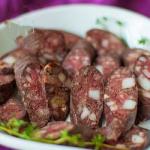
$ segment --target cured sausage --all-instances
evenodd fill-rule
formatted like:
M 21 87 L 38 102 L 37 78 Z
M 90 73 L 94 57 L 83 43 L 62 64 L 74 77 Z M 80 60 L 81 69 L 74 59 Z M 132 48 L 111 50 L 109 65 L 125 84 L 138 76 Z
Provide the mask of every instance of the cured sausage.
M 27 55 L 27 52 L 26 52 L 21 49 L 17 49 L 19 48 L 16 49 L 11 51 L 7 53 L 0 57 L 0 74 L 13 74 L 14 70 L 13 72 L 13 67 L 15 63 L 17 60 L 18 59 L 20 59 Z
M 136 75 L 138 84 L 139 86 L 139 110 L 137 120 L 140 121 L 146 120 L 150 119 L 150 56 L 142 55 L 137 59 L 137 60 L 135 64 L 134 71 Z
M 68 50 L 72 49 L 72 48 L 81 38 L 81 37 L 75 34 L 69 32 L 61 31 L 64 36 L 65 41 L 66 45 L 66 47 Z
M 61 30 L 50 30 L 48 31 L 57 32 L 61 32 L 63 34 L 65 42 L 66 48 L 68 50 L 70 50 L 73 46 L 76 42 L 77 44 L 77 41 L 81 39 L 81 37 L 73 33 L 68 32 Z M 20 37 L 17 37 L 16 42 L 18 46 L 19 44 L 19 47 L 22 47 L 24 44 L 24 38 L 22 36 L 18 36 Z
M 44 66 L 43 73 L 44 71 L 43 76 L 44 82 L 47 86 L 56 87 L 65 87 L 66 85 L 67 80 L 69 80 L 68 74 L 67 73 L 58 62 L 55 61 L 51 61 L 51 62 Z
M 103 132 L 106 137 L 107 140 L 117 141 L 117 140 L 120 136 L 122 134 L 129 130 L 135 122 L 137 111 L 138 93 L 138 89 L 136 83 L 134 74 L 127 68 L 118 68 L 109 78 L 105 89 L 104 102 L 104 113 L 106 122 L 106 126 L 104 128 Z
M 12 94 L 14 92 L 15 82 L 14 73 L 14 69 L 13 67 L 18 58 L 21 58 L 25 56 L 26 54 L 27 53 L 20 50 L 22 49 L 16 49 L 0 57 L 0 103 L 4 103 Z
M 19 46 L 23 48 L 32 54 L 37 55 L 42 64 L 45 64 L 51 60 L 63 61 L 63 60 L 67 53 L 65 46 L 65 42 L 63 34 L 61 32 L 54 30 L 38 29 L 34 29 L 30 31 L 27 37 L 24 38 L 19 40 Z
M 131 150 L 143 150 L 147 148 L 150 144 L 150 130 L 149 130 L 139 127 L 136 126 L 132 128 L 120 139 L 120 143 L 124 143 L 123 144 L 128 146 L 130 149 Z
M 68 133 L 72 135 L 76 134 L 80 134 L 83 139 L 87 141 L 91 140 L 94 136 L 95 135 L 95 131 L 92 129 L 86 126 L 87 125 L 82 126 L 78 126 L 68 122 L 62 121 L 59 121 L 55 122 L 51 122 L 47 124 L 48 125 L 44 127 L 40 130 L 36 132 L 35 132 L 34 136 L 42 138 L 42 137 L 47 138 L 55 139 L 59 138 L 63 130 L 70 132 Z
M 103 56 L 98 56 L 96 59 L 96 61 L 95 66 L 98 71 L 100 71 L 100 72 L 103 76 L 104 77 L 104 81 L 107 81 L 107 78 L 111 75 L 113 71 L 119 68 L 120 64 L 119 58 L 118 60 L 115 56 L 109 55 L 105 55 Z
M 82 68 L 79 72 L 79 73 L 74 76 L 72 85 L 71 94 L 71 98 L 70 113 L 71 121 L 75 124 L 81 125 L 85 125 L 85 124 L 90 127 L 94 128 L 98 127 L 99 121 L 101 117 L 101 114 L 103 110 L 103 101 L 104 87 L 103 78 L 101 74 L 96 70 L 94 66 L 89 66 Z
M 26 113 L 25 109 L 19 97 L 12 96 L 14 97 L 10 98 L 9 99 L 6 103 L 5 103 L 2 105 L 0 105 L 0 120 L 3 121 L 8 121 L 13 118 L 19 119 L 23 119 L 25 117 Z
M 114 143 L 112 143 L 110 144 L 116 147 L 116 150 L 118 149 L 119 150 L 145 150 L 150 144 L 150 130 L 145 129 L 137 126 L 135 126 L 133 127 L 118 139 L 118 141 Z M 102 148 L 102 150 L 112 150 L 112 148 Z
M 149 56 L 150 56 L 150 52 L 146 50 L 137 48 L 132 49 L 128 48 L 127 50 L 126 48 L 122 56 L 123 61 L 124 65 L 128 67 L 132 70 L 133 70 L 135 63 L 138 57 L 142 55 L 143 54 Z
M 81 40 L 77 42 L 73 47 L 66 57 L 63 62 L 63 66 L 65 70 L 67 70 L 68 73 L 72 76 L 76 73 L 83 67 L 90 65 L 91 65 L 92 61 L 94 57 L 94 53 L 95 53 L 93 48 L 89 43 L 84 40 Z
M 69 104 L 70 94 L 69 90 L 66 86 L 66 83 L 68 76 L 65 70 L 59 64 L 55 62 L 52 62 L 48 64 L 44 67 L 43 76 L 43 78 L 45 86 L 47 98 L 48 100 L 50 113 L 51 115 L 51 119 L 54 120 L 64 120 L 66 119 L 69 112 Z
M 28 113 L 30 120 L 35 123 L 40 127 L 45 126 L 49 119 L 49 116 L 48 101 L 46 97 L 46 93 L 44 83 L 42 78 L 41 67 L 39 64 L 39 63 L 35 57 L 27 56 L 17 61 L 14 67 L 15 72 L 15 76 L 18 88 L 20 91 L 24 105 Z
M 0 75 L 0 104 L 4 103 L 9 97 L 13 94 L 15 85 L 15 80 L 13 75 Z
M 125 46 L 123 42 L 122 43 L 121 39 L 114 34 L 108 31 L 103 30 L 99 29 L 93 29 L 89 30 L 86 34 L 86 40 L 92 44 L 92 45 L 96 50 L 98 55 L 109 54 L 116 54 L 117 56 L 121 56 L 124 50 Z
M 2 60 L 0 60 L 0 75 L 4 75 L 5 73 L 5 75 L 9 74 L 13 74 L 13 68 L 10 64 L 6 63 Z
M 61 133 L 61 132 L 65 130 L 65 131 L 69 131 L 73 129 L 74 127 L 74 125 L 70 123 L 63 121 L 55 121 L 53 122 L 49 122 L 45 127 L 41 128 L 41 130 L 35 132 L 34 135 L 35 137 L 46 138 L 56 139 L 60 137 Z
M 61 121 L 66 120 L 67 117 L 69 112 L 69 104 L 70 94 L 67 88 L 57 88 L 52 92 L 48 92 L 47 90 L 47 95 L 49 102 L 48 100 L 49 104 L 49 109 L 51 116 L 52 114 L 51 119 L 57 121 Z

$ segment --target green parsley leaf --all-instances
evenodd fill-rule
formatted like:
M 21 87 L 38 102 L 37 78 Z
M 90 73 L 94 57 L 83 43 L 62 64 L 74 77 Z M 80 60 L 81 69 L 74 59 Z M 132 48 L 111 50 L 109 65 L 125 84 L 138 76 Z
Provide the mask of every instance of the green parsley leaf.
M 124 23 L 122 21 L 118 20 L 116 20 L 117 25 L 121 26 L 120 27 L 124 26 Z
M 107 24 L 105 23 L 109 20 L 108 19 L 107 17 L 100 17 L 102 18 L 97 18 L 96 20 L 96 24 L 99 25 L 103 26 L 105 28 Z
M 104 21 L 108 21 L 108 18 L 104 16 L 105 17 L 102 17 L 103 22 Z
M 140 44 L 143 45 L 150 43 L 150 39 L 149 39 L 145 37 L 144 37 L 138 40 L 139 45 Z
M 93 145 L 95 145 L 95 149 L 98 150 L 102 147 L 105 140 L 105 138 L 101 135 L 96 135 L 92 140 Z

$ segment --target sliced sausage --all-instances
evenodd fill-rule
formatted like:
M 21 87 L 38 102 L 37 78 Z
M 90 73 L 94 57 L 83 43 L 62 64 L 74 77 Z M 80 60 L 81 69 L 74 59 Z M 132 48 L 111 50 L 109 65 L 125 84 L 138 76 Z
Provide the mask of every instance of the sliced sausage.
M 150 144 L 150 130 L 149 130 L 139 127 L 136 126 L 132 128 L 122 137 L 121 136 L 120 142 L 126 145 L 132 150 L 143 150 L 147 148 Z
M 85 40 L 81 40 L 77 42 L 73 47 L 66 57 L 63 62 L 63 66 L 65 70 L 67 70 L 70 75 L 73 75 L 78 72 L 81 68 L 86 66 L 91 65 L 92 61 L 94 57 L 94 50 L 92 46 L 87 42 Z
M 66 86 L 66 81 L 68 80 L 68 76 L 65 70 L 56 62 L 51 62 L 44 67 L 43 72 L 43 78 L 45 86 L 47 98 L 48 99 L 50 114 L 51 114 L 50 118 L 53 120 L 64 120 L 66 119 L 69 112 L 69 104 L 70 94 L 69 90 Z
M 120 62 L 118 58 L 114 56 L 110 55 L 105 55 L 103 56 L 98 56 L 96 59 L 95 66 L 98 71 L 100 71 L 100 73 L 104 76 L 104 80 L 105 82 L 110 75 L 111 75 L 113 71 L 119 68 L 120 64 Z
M 95 131 L 92 129 L 86 126 L 87 125 L 81 126 L 77 126 L 71 123 L 70 123 L 63 121 L 59 121 L 55 122 L 52 122 L 48 123 L 48 125 L 35 132 L 34 136 L 37 137 L 43 138 L 41 137 L 55 139 L 59 138 L 61 134 L 64 130 L 69 132 L 70 135 L 79 134 L 82 136 L 80 137 L 87 141 L 91 140 L 94 136 L 95 135 Z
M 72 48 L 81 38 L 81 37 L 75 34 L 69 32 L 61 31 L 64 36 L 65 41 L 66 45 L 66 47 L 68 50 L 72 49 Z
M 15 80 L 13 75 L 0 75 L 0 104 L 4 103 L 9 97 L 13 94 L 15 85 Z
M 114 147 L 113 149 L 117 150 L 145 150 L 150 144 L 150 130 L 145 129 L 137 126 L 135 126 L 133 127 L 118 139 L 119 140 L 110 144 Z M 102 148 L 102 150 L 113 150 L 111 149 L 113 148 Z
M 0 75 L 4 75 L 5 73 L 5 75 L 9 74 L 13 74 L 13 69 L 12 65 L 9 64 L 4 62 L 3 60 L 0 60 Z
M 124 44 L 119 37 L 118 37 L 112 33 L 108 31 L 99 29 L 93 29 L 89 30 L 86 34 L 86 40 L 92 44 L 92 45 L 96 50 L 98 55 L 109 54 L 115 54 L 119 56 L 121 56 L 124 50 L 125 46 Z
M 142 49 L 138 49 L 136 48 L 132 49 L 128 48 L 127 50 L 126 48 L 122 56 L 124 65 L 128 67 L 132 70 L 133 70 L 135 63 L 138 57 L 143 54 L 146 55 L 150 56 L 150 52 L 146 50 Z
M 39 126 L 45 126 L 49 119 L 49 112 L 48 105 L 48 101 L 46 97 L 46 93 L 43 79 L 42 78 L 41 67 L 39 63 L 35 57 L 27 56 L 17 61 L 14 68 L 15 72 L 15 76 L 18 88 L 19 88 L 22 98 L 22 100 L 27 111 L 29 116 L 30 120 L 35 123 Z
M 150 56 L 142 55 L 137 59 L 137 60 L 135 64 L 134 71 L 136 75 L 138 84 L 139 86 L 139 108 L 138 117 L 138 121 L 141 121 L 150 119 Z
M 19 46 L 23 47 L 24 49 L 29 51 L 30 53 L 38 56 L 42 64 L 46 64 L 48 61 L 52 60 L 63 61 L 64 57 L 66 56 L 67 52 L 65 48 L 65 42 L 63 34 L 61 32 L 54 30 L 38 29 L 34 29 L 30 31 L 27 37 L 24 38 L 19 40 Z
M 14 69 L 13 67 L 15 63 L 17 60 L 18 59 L 24 57 L 27 53 L 23 51 L 20 49 L 16 49 L 14 50 L 9 52 L 0 57 L 0 103 L 2 103 L 6 101 L 12 94 L 14 92 L 15 82 L 14 73 Z
M 71 92 L 71 103 L 70 110 L 71 116 L 70 116 L 73 123 L 76 124 L 81 125 L 85 125 L 85 124 L 90 127 L 94 128 L 98 127 L 99 122 L 103 108 L 103 101 L 104 87 L 103 78 L 101 74 L 96 70 L 94 66 L 89 66 L 82 68 L 79 72 L 79 73 L 74 76 L 73 81 Z
M 122 134 L 129 130 L 135 122 L 136 115 L 137 113 L 138 91 L 136 83 L 134 74 L 127 68 L 118 68 L 109 78 L 105 89 L 104 102 L 104 113 L 106 122 L 106 126 L 105 126 L 103 131 L 105 136 L 106 136 L 106 139 L 111 141 L 112 140 L 116 141 L 120 136 Z
M 8 98 L 10 99 L 5 103 L 2 105 L 0 105 L 0 120 L 3 121 L 8 121 L 13 118 L 19 119 L 23 119 L 25 117 L 26 113 L 25 109 L 22 102 L 21 103 L 20 97 L 13 96 L 12 98 Z
M 50 93 L 47 88 L 47 94 L 49 106 L 49 110 L 51 115 L 51 119 L 57 121 L 62 121 L 66 120 L 67 117 L 69 113 L 69 107 L 70 93 L 67 88 L 55 88 L 53 92 L 50 91 Z
M 20 59 L 27 55 L 27 52 L 26 52 L 21 49 L 17 48 L 17 49 L 11 51 L 7 53 L 0 57 L 0 74 L 13 74 L 14 70 L 13 72 L 13 67 L 15 63 L 17 60 L 18 59 Z
M 54 61 L 51 61 L 51 62 L 44 66 L 43 73 L 44 71 L 43 76 L 43 78 L 46 85 L 53 87 L 66 87 L 66 83 L 68 79 L 69 80 L 68 74 L 67 73 L 58 62 Z

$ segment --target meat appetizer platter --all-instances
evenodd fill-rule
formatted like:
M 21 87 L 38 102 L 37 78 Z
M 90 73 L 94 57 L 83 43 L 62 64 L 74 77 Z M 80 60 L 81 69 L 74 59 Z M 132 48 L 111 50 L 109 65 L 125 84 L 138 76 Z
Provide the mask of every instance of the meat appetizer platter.
M 16 138 L 20 138 L 27 141 L 31 141 L 51 146 L 52 144 L 61 145 L 65 148 L 76 149 L 85 148 L 83 149 L 110 150 L 146 150 L 150 145 L 150 129 L 138 125 L 146 121 L 150 120 L 150 49 L 143 49 L 139 47 L 131 47 L 126 43 L 116 34 L 105 29 L 95 28 L 90 28 L 86 30 L 84 36 L 80 36 L 79 34 L 60 29 L 34 27 L 29 30 L 25 36 L 18 36 L 15 40 L 17 47 L 13 49 L 0 57 L 0 132 L 10 135 Z M 62 149 L 61 146 L 52 149 Z

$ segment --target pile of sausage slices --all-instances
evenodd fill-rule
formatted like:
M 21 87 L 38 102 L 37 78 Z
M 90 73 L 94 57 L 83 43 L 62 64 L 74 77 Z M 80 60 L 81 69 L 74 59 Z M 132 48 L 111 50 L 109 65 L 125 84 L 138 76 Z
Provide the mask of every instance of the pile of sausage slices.
M 87 133 L 93 131 L 104 135 L 108 143 L 110 142 L 121 143 L 117 146 L 123 146 L 127 144 L 132 149 L 141 150 L 148 146 L 150 142 L 150 132 L 146 129 L 136 126 L 141 122 L 150 119 L 150 52 L 139 48 L 132 49 L 126 46 L 121 40 L 121 39 L 112 33 L 101 29 L 92 29 L 87 32 L 84 38 L 74 34 L 59 30 L 34 29 L 30 31 L 26 37 L 18 37 L 16 40 L 17 48 L 4 55 L 0 59 L 0 121 L 7 121 L 12 118 L 25 119 L 36 124 L 44 130 L 44 129 L 57 127 L 58 130 L 63 128 L 68 130 L 73 126 L 87 126 Z

